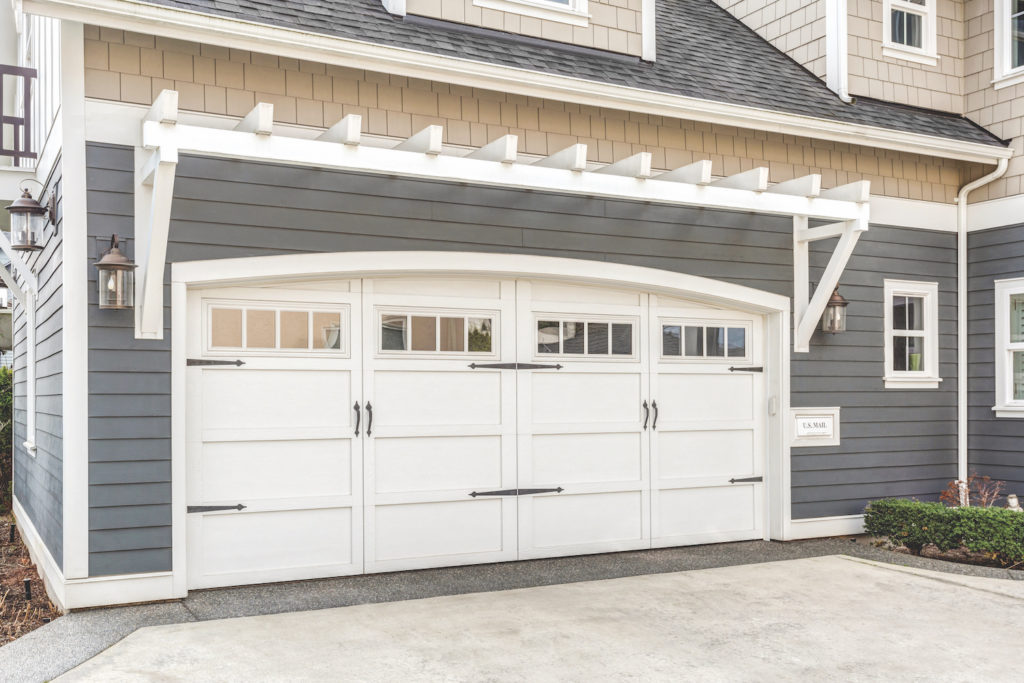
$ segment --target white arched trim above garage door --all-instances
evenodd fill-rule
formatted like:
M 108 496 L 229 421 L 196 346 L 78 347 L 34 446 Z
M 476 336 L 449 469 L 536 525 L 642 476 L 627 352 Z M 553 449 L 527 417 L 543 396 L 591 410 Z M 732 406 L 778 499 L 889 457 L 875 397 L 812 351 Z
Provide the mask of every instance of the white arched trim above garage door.
M 270 282 L 282 284 L 314 280 L 389 276 L 450 275 L 563 281 L 648 292 L 708 305 L 764 315 L 765 327 L 765 384 L 768 399 L 766 492 L 769 500 L 767 529 L 771 538 L 785 540 L 790 536 L 790 481 L 788 436 L 789 370 L 790 302 L 786 297 L 716 280 L 655 269 L 612 263 L 527 255 L 459 252 L 400 252 L 396 251 L 290 255 L 175 263 L 172 270 L 172 444 L 173 512 L 174 528 L 173 579 L 176 594 L 186 594 L 186 479 L 187 475 L 185 375 L 186 347 L 188 339 L 187 301 L 190 288 L 242 286 Z

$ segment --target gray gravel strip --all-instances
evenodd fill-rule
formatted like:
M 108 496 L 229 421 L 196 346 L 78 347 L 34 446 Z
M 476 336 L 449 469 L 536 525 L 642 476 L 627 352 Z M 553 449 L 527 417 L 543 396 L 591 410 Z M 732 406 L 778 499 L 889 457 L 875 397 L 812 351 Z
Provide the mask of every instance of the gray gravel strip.
M 78 611 L 64 616 L 0 649 L 0 682 L 33 683 L 50 680 L 89 659 L 143 626 L 271 614 L 529 587 L 843 554 L 892 564 L 968 576 L 996 578 L 1024 578 L 1024 573 L 899 554 L 874 546 L 870 538 L 861 536 L 780 543 L 759 541 L 698 546 L 424 570 L 191 592 L 185 601 Z

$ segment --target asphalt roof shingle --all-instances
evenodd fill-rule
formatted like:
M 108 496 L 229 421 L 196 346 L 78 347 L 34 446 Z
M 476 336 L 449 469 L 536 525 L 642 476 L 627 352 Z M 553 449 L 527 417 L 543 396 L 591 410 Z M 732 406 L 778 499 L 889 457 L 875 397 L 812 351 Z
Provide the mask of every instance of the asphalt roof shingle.
M 710 0 L 657 0 L 657 61 L 652 63 L 611 53 L 583 49 L 444 22 L 387 14 L 379 0 L 144 0 L 148 3 L 361 41 L 402 47 L 436 54 L 696 98 L 990 145 L 1005 145 L 995 136 L 961 115 L 906 106 L 867 98 L 857 98 L 853 104 L 843 103 L 823 82 Z

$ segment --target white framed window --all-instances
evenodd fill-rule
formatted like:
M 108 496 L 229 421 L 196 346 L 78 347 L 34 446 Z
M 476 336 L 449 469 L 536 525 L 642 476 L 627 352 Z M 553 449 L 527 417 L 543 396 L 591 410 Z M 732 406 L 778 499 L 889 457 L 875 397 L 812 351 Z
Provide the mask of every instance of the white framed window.
M 883 55 L 889 57 L 930 65 L 937 65 L 936 36 L 937 25 L 936 16 L 936 5 L 939 0 L 883 0 Z
M 473 6 L 482 8 L 502 11 L 534 18 L 585 27 L 589 25 L 588 0 L 473 0 Z
M 660 323 L 661 333 L 661 357 L 662 361 L 737 362 L 750 360 L 753 343 L 751 339 L 751 324 L 734 321 L 723 321 L 680 319 L 662 319 Z
M 417 357 L 460 356 L 479 356 L 492 357 L 497 355 L 497 314 L 493 311 L 472 311 L 456 310 L 377 308 L 377 351 L 380 356 L 396 355 Z
M 939 376 L 938 347 L 938 283 L 888 280 L 884 281 L 885 388 L 914 389 L 937 388 L 942 380 Z
M 995 0 L 993 81 L 994 87 L 998 89 L 1024 82 L 1024 0 Z
M 628 318 L 624 319 L 544 313 L 535 316 L 536 344 L 535 358 L 554 356 L 592 360 L 633 360 L 637 358 L 637 320 Z
M 287 303 L 241 302 L 237 300 L 207 300 L 205 304 L 206 336 L 206 352 L 215 355 L 323 355 L 348 356 L 349 306 L 318 304 L 308 307 Z
M 995 282 L 995 368 L 996 404 L 993 409 L 998 417 L 1024 418 L 1024 277 L 1010 280 L 1000 280 Z

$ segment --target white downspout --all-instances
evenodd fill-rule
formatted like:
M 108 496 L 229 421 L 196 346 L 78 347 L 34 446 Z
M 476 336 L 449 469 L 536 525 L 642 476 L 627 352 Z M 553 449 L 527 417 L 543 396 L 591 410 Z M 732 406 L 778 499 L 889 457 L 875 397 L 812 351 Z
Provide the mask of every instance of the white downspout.
M 968 327 L 967 304 L 967 200 L 969 193 L 1001 177 L 1008 169 L 1008 159 L 999 159 L 996 169 L 986 175 L 963 186 L 957 195 L 957 266 L 958 360 L 957 364 L 958 412 L 958 479 L 966 482 L 968 475 L 968 351 L 967 347 Z
M 848 11 L 847 0 L 825 0 L 826 4 L 826 85 L 835 92 L 844 103 L 851 103 L 853 99 L 848 92 Z

